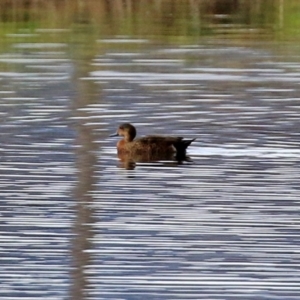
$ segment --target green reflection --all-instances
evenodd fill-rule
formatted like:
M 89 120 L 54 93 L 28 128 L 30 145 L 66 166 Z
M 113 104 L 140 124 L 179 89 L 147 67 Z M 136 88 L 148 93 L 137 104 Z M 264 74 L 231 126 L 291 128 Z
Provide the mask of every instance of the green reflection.
M 156 0 L 124 1 L 118 0 L 112 1 L 64 0 L 55 1 L 33 0 L 5 1 L 5 9 L 1 9 L 0 17 L 2 36 L 8 33 L 14 33 L 35 32 L 39 29 L 48 28 L 72 29 L 81 26 L 89 25 L 93 27 L 93 31 L 99 37 L 122 35 L 174 41 L 182 43 L 190 42 L 192 38 L 204 36 L 225 36 L 229 38 L 242 39 L 254 38 L 259 39 L 290 38 L 299 37 L 300 7 L 300 2 L 296 0 L 257 0 L 253 1 L 237 0 L 209 0 L 205 1 L 197 0 L 186 1 L 180 0 Z M 32 36 L 33 41 L 39 38 Z

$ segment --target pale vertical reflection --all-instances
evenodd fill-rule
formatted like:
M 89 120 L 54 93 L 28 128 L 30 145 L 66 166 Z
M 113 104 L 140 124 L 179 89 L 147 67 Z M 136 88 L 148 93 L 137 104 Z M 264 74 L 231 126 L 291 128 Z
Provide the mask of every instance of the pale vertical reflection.
M 84 109 L 87 104 L 93 103 L 92 95 L 97 95 L 96 100 L 99 95 L 93 91 L 93 83 L 82 81 L 78 81 L 78 79 L 86 76 L 90 71 L 90 61 L 95 55 L 93 46 L 95 42 L 90 32 L 91 28 L 90 26 L 91 18 L 85 5 L 82 1 L 76 18 L 81 26 L 79 31 L 76 35 L 77 46 L 73 53 L 74 57 L 74 77 L 73 85 L 76 86 L 76 99 L 74 99 L 74 114 L 76 121 L 76 133 L 77 131 L 76 143 L 78 147 L 76 158 L 77 162 L 78 181 L 75 193 L 76 205 L 76 219 L 74 227 L 75 235 L 72 247 L 74 267 L 72 278 L 71 292 L 70 299 L 77 300 L 87 299 L 88 296 L 86 292 L 89 284 L 87 276 L 85 271 L 91 260 L 90 253 L 92 246 L 90 241 L 93 239 L 92 225 L 93 227 L 93 210 L 90 205 L 92 202 L 92 192 L 95 186 L 95 171 L 97 146 L 95 142 L 96 137 L 93 133 L 91 127 L 87 126 Z
M 279 0 L 279 5 L 278 3 L 279 7 L 278 11 L 279 17 L 279 28 L 282 29 L 284 24 L 284 9 L 283 5 L 284 0 Z
M 94 185 L 94 166 L 96 163 L 96 158 L 93 152 L 94 144 L 89 131 L 84 126 L 84 124 L 79 124 L 77 134 L 77 142 L 80 146 L 77 152 L 77 161 L 78 181 L 75 194 L 76 202 L 76 207 L 75 211 L 76 215 L 76 219 L 74 223 L 74 230 L 75 236 L 72 247 L 73 267 L 74 265 L 73 274 L 73 283 L 71 287 L 71 299 L 78 300 L 85 299 L 85 292 L 88 283 L 84 272 L 87 265 L 89 264 L 90 260 L 89 250 L 91 249 L 91 240 L 93 236 L 91 228 L 94 219 L 92 218 L 93 212 L 88 205 L 92 200 L 90 195 Z

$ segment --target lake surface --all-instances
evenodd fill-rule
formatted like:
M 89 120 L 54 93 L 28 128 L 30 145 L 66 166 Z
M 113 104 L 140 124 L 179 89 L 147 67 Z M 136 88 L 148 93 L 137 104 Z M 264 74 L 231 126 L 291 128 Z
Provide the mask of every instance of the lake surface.
M 299 115 L 300 49 L 298 41 L 272 39 L 261 27 L 256 35 L 248 28 L 242 40 L 240 24 L 216 26 L 215 21 L 208 21 L 213 28 L 217 27 L 218 34 L 180 38 L 163 31 L 168 38 L 164 39 L 155 30 L 138 23 L 141 33 L 124 34 L 114 27 L 121 12 L 104 21 L 107 27 L 98 27 L 83 13 L 76 26 L 68 19 L 62 24 L 62 17 L 29 29 L 26 22 L 2 32 L 3 45 L 0 55 L 0 148 L 1 154 L 0 201 L 0 299 L 122 299 L 126 300 L 149 299 L 287 300 L 300 298 L 300 241 L 299 228 L 300 182 Z M 108 137 L 123 122 L 131 122 L 137 127 L 138 135 L 166 134 L 197 138 L 188 149 L 188 159 L 181 161 L 163 159 L 155 162 L 119 160 L 116 150 L 117 139 Z M 32 10 L 42 19 L 42 7 L 22 7 L 31 16 Z M 232 15 L 205 14 L 208 18 L 226 19 Z M 66 11 L 51 6 L 59 14 Z M 178 2 L 175 9 L 181 11 Z M 185 27 L 176 23 L 177 28 Z

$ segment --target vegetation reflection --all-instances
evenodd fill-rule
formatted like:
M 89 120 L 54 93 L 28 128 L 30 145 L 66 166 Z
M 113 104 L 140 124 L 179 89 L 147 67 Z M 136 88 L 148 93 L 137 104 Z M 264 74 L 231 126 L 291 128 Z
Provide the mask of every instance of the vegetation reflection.
M 36 1 L 21 0 L 15 1 L 5 1 L 5 9 L 1 9 L 0 18 L 2 33 L 10 33 L 25 29 L 31 31 L 43 28 L 56 28 L 71 29 L 79 25 L 91 24 L 99 36 L 123 35 L 136 36 L 154 36 L 163 39 L 172 39 L 184 42 L 188 37 L 211 36 L 222 34 L 234 35 L 238 38 L 245 39 L 252 35 L 273 38 L 294 38 L 299 36 L 299 22 L 300 2 L 295 0 L 286 1 L 282 0 L 261 0 L 251 1 L 237 0 L 207 1 L 195 0 L 191 1 L 175 0 L 107 1 L 102 0 L 96 1 L 74 1 L 70 0 Z

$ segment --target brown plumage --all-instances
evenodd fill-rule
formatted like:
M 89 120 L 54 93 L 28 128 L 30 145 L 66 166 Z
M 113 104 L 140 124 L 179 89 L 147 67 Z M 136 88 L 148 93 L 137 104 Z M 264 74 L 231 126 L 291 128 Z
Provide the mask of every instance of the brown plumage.
M 128 123 L 125 123 L 120 125 L 116 133 L 110 136 L 121 136 L 124 138 L 117 142 L 117 147 L 118 153 L 149 153 L 150 155 L 172 153 L 176 153 L 176 155 L 184 155 L 188 146 L 196 139 L 185 140 L 181 137 L 159 136 L 148 136 L 135 139 L 136 134 L 136 130 L 134 126 Z

